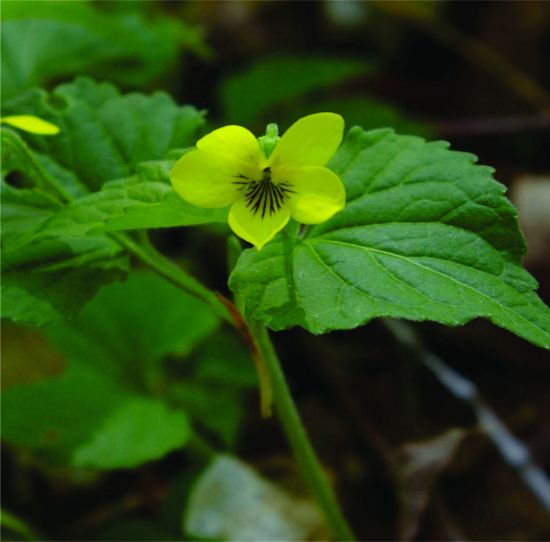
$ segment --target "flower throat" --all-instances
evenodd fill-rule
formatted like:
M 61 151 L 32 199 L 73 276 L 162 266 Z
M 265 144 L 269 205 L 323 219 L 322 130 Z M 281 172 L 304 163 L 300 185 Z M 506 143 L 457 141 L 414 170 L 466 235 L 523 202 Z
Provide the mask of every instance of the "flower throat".
M 289 194 L 294 192 L 290 187 L 290 183 L 284 182 L 274 183 L 272 179 L 271 167 L 265 167 L 262 172 L 262 178 L 258 181 L 248 179 L 240 174 L 239 178 L 247 180 L 234 182 L 238 184 L 244 185 L 240 188 L 245 190 L 244 194 L 246 205 L 254 215 L 260 213 L 262 219 L 268 214 L 271 216 L 277 212 L 283 206 L 285 199 Z

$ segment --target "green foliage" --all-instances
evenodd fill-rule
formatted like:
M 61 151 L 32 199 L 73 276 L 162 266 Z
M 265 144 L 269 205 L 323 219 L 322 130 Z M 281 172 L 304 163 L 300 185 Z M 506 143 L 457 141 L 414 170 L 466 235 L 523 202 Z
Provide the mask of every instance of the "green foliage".
M 474 165 L 475 156 L 449 151 L 445 142 L 426 143 L 419 138 L 395 135 L 390 129 L 366 132 L 355 127 L 329 166 L 343 178 L 347 192 L 347 207 L 331 220 L 308 230 L 305 235 L 285 242 L 280 239 L 262 251 L 248 250 L 243 253 L 230 279 L 230 286 L 243 300 L 248 317 L 278 329 L 292 325 L 302 325 L 314 333 L 353 328 L 376 317 L 387 316 L 419 320 L 432 320 L 456 326 L 477 317 L 484 317 L 538 345 L 550 348 L 550 313 L 534 292 L 537 282 L 520 266 L 525 244 L 517 226 L 516 211 L 504 196 L 504 187 L 493 180 L 490 168 Z
M 321 89 L 369 72 L 371 67 L 363 61 L 320 57 L 275 56 L 255 63 L 251 68 L 226 80 L 222 88 L 222 101 L 227 123 L 252 124 L 270 108 L 283 102 L 287 102 L 315 90 Z
M 218 329 L 218 319 L 209 307 L 154 275 L 135 272 L 125 282 L 109 285 L 73 320 L 44 328 L 50 343 L 66 356 L 68 366 L 60 376 L 11 387 L 2 394 L 2 414 L 3 438 L 10 443 L 39 452 L 42 457 L 57 464 L 100 469 L 130 468 L 158 458 L 186 444 L 191 435 L 190 416 L 197 427 L 205 427 L 226 442 L 233 442 L 242 412 L 241 400 L 242 390 L 255 382 L 252 366 L 242 346 L 226 339 Z M 194 390 L 194 401 L 202 401 L 199 410 L 178 391 L 185 387 Z M 220 348 L 231 348 L 228 354 L 213 350 L 211 338 L 214 333 Z M 220 398 L 226 398 L 232 403 L 226 412 Z M 208 402 L 209 397 L 219 392 L 220 400 Z M 224 379 L 232 372 L 232 378 Z
M 113 13 L 97 7 L 91 3 L 83 2 L 5 2 L 2 11 L 2 94 L 4 98 L 13 97 L 34 86 L 43 86 L 53 81 L 83 73 L 128 86 L 141 86 L 153 81 L 174 67 L 181 47 L 203 53 L 205 47 L 197 30 L 189 27 L 180 21 L 163 17 L 147 18 L 140 13 Z
M 492 180 L 489 169 L 473 165 L 472 156 L 448 151 L 444 143 L 426 143 L 416 138 L 397 136 L 388 131 L 364 132 L 355 128 L 330 165 L 345 181 L 349 205 L 328 223 L 310 229 L 305 239 L 270 244 L 262 253 L 246 251 L 233 275 L 230 285 L 245 298 L 248 315 L 277 329 L 299 324 L 316 333 L 357 326 L 377 316 L 394 316 L 417 320 L 430 319 L 454 325 L 482 315 L 536 343 L 548 345 L 546 313 L 533 291 L 534 281 L 519 265 L 524 246 L 517 228 L 515 210 L 503 196 L 503 188 Z M 176 197 L 166 177 L 173 162 L 164 159 L 172 149 L 191 145 L 203 123 L 202 115 L 190 107 L 178 108 L 165 94 L 122 96 L 113 86 L 80 79 L 69 85 L 62 85 L 50 95 L 34 91 L 7 104 L 14 111 L 36 114 L 59 125 L 63 131 L 56 138 L 28 137 L 31 148 L 6 149 L 8 172 L 21 172 L 31 180 L 24 189 L 3 185 L 8 210 L 5 220 L 5 314 L 16 321 L 43 323 L 77 313 L 102 285 L 121 276 L 128 266 L 121 248 L 107 234 L 112 231 L 223 222 L 227 212 L 198 209 Z M 63 206 L 52 186 L 71 194 L 72 202 Z
M 215 341 L 207 341 L 193 357 L 193 379 L 176 376 L 169 389 L 169 397 L 176 404 L 181 405 L 192 418 L 198 420 L 203 427 L 214 434 L 218 435 L 225 444 L 234 445 L 239 429 L 239 424 L 245 414 L 240 397 L 242 390 L 256 385 L 256 376 L 252 368 L 252 363 L 242 345 L 234 336 L 218 333 Z
M 4 104 L 3 114 L 31 114 L 52 122 L 62 130 L 56 137 L 28 136 L 32 149 L 47 155 L 64 168 L 74 173 L 89 190 L 98 190 L 105 181 L 132 176 L 139 162 L 162 159 L 170 149 L 193 145 L 204 123 L 203 114 L 191 106 L 179 107 L 166 93 L 156 92 L 150 96 L 134 93 L 123 95 L 112 85 L 104 83 L 96 83 L 86 78 L 77 78 L 73 83 L 60 85 L 49 95 L 43 91 L 34 90 Z
M 184 445 L 190 436 L 190 426 L 181 411 L 169 410 L 163 402 L 155 399 L 135 398 L 125 402 L 104 421 L 94 434 L 91 440 L 76 450 L 73 457 L 74 466 L 104 469 L 131 468 L 148 461 L 163 457 L 167 453 Z
M 39 381 L 27 385 L 14 387 L 2 393 L 2 431 L 4 440 L 13 444 L 42 453 L 46 459 L 59 463 L 70 463 L 74 451 L 83 443 L 92 437 L 99 422 L 124 401 L 124 396 L 116 385 L 104 375 L 93 368 L 74 360 L 69 362 L 67 369 L 60 377 Z
M 284 53 L 267 26 L 220 55 L 219 62 L 186 68 L 181 53 L 208 54 L 200 32 L 181 19 L 213 21 L 223 33 L 246 30 L 262 10 L 204 9 L 200 2 L 4 1 L 1 16 L 2 115 L 35 115 L 60 127 L 58 135 L 36 135 L 1 124 L 2 317 L 3 325 L 1 421 L 9 471 L 6 506 L 17 515 L 0 511 L 1 534 L 19 539 L 62 539 L 155 540 L 194 538 L 233 540 L 331 538 L 317 509 L 307 498 L 296 470 L 265 444 L 258 402 L 256 363 L 262 376 L 270 372 L 275 405 L 303 476 L 320 503 L 335 539 L 351 539 L 300 424 L 264 324 L 276 331 L 297 326 L 316 334 L 354 328 L 380 316 L 458 325 L 481 316 L 537 345 L 550 349 L 550 314 L 535 294 L 536 282 L 520 265 L 525 249 L 515 211 L 489 168 L 475 165 L 475 156 L 450 151 L 446 144 L 393 133 L 432 137 L 433 129 L 372 94 L 394 83 L 415 94 L 406 103 L 421 103 L 418 81 L 395 80 L 395 73 L 373 78 L 374 64 L 361 53 L 354 58 L 332 56 L 328 35 L 323 38 L 324 55 L 312 56 L 300 51 L 300 27 L 284 10 L 273 15 L 285 26 Z M 147 229 L 210 225 L 209 233 L 228 234 L 226 209 L 199 209 L 174 193 L 168 176 L 176 160 L 191 149 L 207 127 L 204 111 L 176 103 L 183 96 L 196 96 L 221 114 L 211 124 L 238 123 L 259 134 L 268 122 L 277 122 L 282 132 L 301 116 L 325 110 L 341 114 L 350 132 L 329 166 L 344 179 L 348 205 L 327 223 L 307 227 L 293 222 L 262 250 L 245 249 L 235 237 L 229 247 L 230 287 L 250 326 L 225 306 L 225 301 L 178 267 L 182 262 L 223 290 L 224 260 L 202 235 L 185 234 L 182 245 L 160 231 L 151 236 L 159 246 L 185 250 L 173 263 L 154 251 Z M 388 353 L 375 344 L 370 358 L 362 340 L 355 346 L 336 338 L 321 341 L 320 372 L 298 382 L 313 414 L 323 413 L 328 443 L 334 434 L 354 467 L 347 473 L 334 472 L 334 487 L 353 489 L 353 476 L 370 480 L 375 503 L 382 479 L 356 460 L 365 450 L 352 450 L 358 430 L 377 430 L 395 459 L 387 473 L 400 497 L 398 521 L 403 538 L 414 538 L 437 497 L 431 492 L 469 430 L 438 431 L 443 419 L 421 419 L 433 405 L 414 394 L 415 378 L 394 365 L 387 375 L 389 395 L 378 377 L 369 393 L 351 394 L 365 368 L 354 360 L 382 358 Z M 378 10 L 355 14 L 341 6 L 317 22 L 340 38 L 338 49 L 370 28 L 369 47 L 391 54 L 378 65 L 404 66 L 397 46 L 411 41 L 390 26 L 377 33 Z M 284 486 L 298 490 L 294 497 L 231 456 L 238 443 L 271 478 L 285 478 Z M 383 396 L 391 397 L 398 379 L 399 401 L 391 416 L 358 419 Z M 312 346 L 296 336 L 279 344 L 290 364 Z M 351 518 L 356 525 L 390 539 L 398 528 L 375 525 L 364 515 Z M 267 42 L 272 50 L 240 71 L 235 58 L 254 58 Z M 392 520 L 384 502 L 369 515 Z M 348 361 L 337 374 L 330 362 L 334 356 Z M 222 77 L 221 88 L 205 89 L 204 84 Z M 435 430 L 440 438 L 410 442 Z M 515 505 L 521 515 L 524 497 L 520 490 Z M 510 145 L 521 144 L 521 137 L 510 132 Z M 322 382 L 323 395 L 308 396 Z M 529 501 L 525 513 L 538 519 Z M 175 97 L 154 90 L 169 87 Z M 468 111 L 468 103 L 460 103 L 456 111 Z M 338 422 L 348 417 L 350 431 Z M 360 14 L 371 26 L 361 27 Z M 445 520 L 433 528 L 446 530 Z
M 2 146 L 3 172 L 2 190 L 3 294 L 2 315 L 18 322 L 42 325 L 67 317 L 75 316 L 102 286 L 125 275 L 128 265 L 127 258 L 117 242 L 100 232 L 107 230 L 120 230 L 201 223 L 223 219 L 223 213 L 197 209 L 176 197 L 166 176 L 171 163 L 159 161 L 172 149 L 185 147 L 193 143 L 204 122 L 202 114 L 191 107 L 179 107 L 164 93 L 148 96 L 133 94 L 122 96 L 114 86 L 80 78 L 73 83 L 60 86 L 49 95 L 42 91 L 32 91 L 6 104 L 5 110 L 36 115 L 50 120 L 61 128 L 61 133 L 54 137 L 27 136 L 29 147 L 11 130 L 3 129 Z M 63 204 L 63 199 L 73 200 L 69 207 Z M 6 182 L 19 178 L 15 187 Z M 123 176 L 127 179 L 108 183 Z
M 129 268 L 127 258 L 117 244 L 105 236 L 85 237 L 76 237 L 67 235 L 60 238 L 9 246 L 3 250 L 2 267 L 2 316 L 10 319 L 15 322 L 42 325 L 67 317 L 74 317 L 102 286 L 123 277 Z
M 21 520 L 17 517 L 3 509 L 0 509 L 0 526 L 2 529 L 2 535 L 6 531 L 10 533 L 10 537 L 17 541 L 20 537 L 21 540 L 38 540 L 38 536 Z
M 168 355 L 187 356 L 193 348 L 217 328 L 219 320 L 203 302 L 183 293 L 165 281 L 153 275 L 133 272 L 125 282 L 113 284 L 101 291 L 93 302 L 89 304 L 75 320 L 48 328 L 47 333 L 51 341 L 72 359 L 77 359 L 100 368 L 105 372 L 114 373 L 123 382 L 129 380 L 140 386 L 139 378 L 149 373 L 153 381 L 148 384 L 155 385 L 158 367 L 154 366 Z
M 342 115 L 348 127 L 358 125 L 366 129 L 390 127 L 401 133 L 419 135 L 423 137 L 431 137 L 432 129 L 426 124 L 412 120 L 400 112 L 389 103 L 362 94 L 358 96 L 347 96 L 333 90 L 336 86 L 358 77 L 371 74 L 373 70 L 372 65 L 363 61 L 350 59 L 302 56 L 278 56 L 256 61 L 245 71 L 229 77 L 221 86 L 222 102 L 226 122 L 263 127 L 261 123 L 277 121 L 282 129 L 289 126 L 299 117 L 323 111 L 333 111 Z
M 398 133 L 416 135 L 426 138 L 432 136 L 433 132 L 429 125 L 412 119 L 402 113 L 395 107 L 388 103 L 378 99 L 363 97 L 359 98 L 344 98 L 324 100 L 309 100 L 305 103 L 300 105 L 300 113 L 304 115 L 311 114 L 321 111 L 332 111 L 337 112 L 344 117 L 347 128 L 357 125 L 366 130 L 377 129 L 383 127 L 391 127 Z M 280 124 L 288 126 L 295 120 L 296 114 L 291 112 L 285 117 L 286 122 Z
M 176 194 L 168 181 L 168 177 L 164 176 L 163 180 L 149 180 L 138 175 L 122 180 L 106 182 L 101 190 L 73 202 L 60 210 L 39 228 L 29 229 L 27 233 L 33 236 L 57 235 L 64 232 L 82 235 L 104 231 L 114 231 L 194 225 L 218 222 L 226 222 L 227 210 L 199 208 L 188 203 Z M 161 162 L 164 166 L 172 162 Z

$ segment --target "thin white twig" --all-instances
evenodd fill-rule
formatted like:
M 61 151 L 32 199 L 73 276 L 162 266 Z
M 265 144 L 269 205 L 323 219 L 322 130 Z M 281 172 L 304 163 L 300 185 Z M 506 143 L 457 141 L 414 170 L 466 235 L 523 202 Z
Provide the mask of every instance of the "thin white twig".
M 546 510 L 550 511 L 550 481 L 543 469 L 535 463 L 528 448 L 514 436 L 496 414 L 482 398 L 475 384 L 447 365 L 441 358 L 429 351 L 423 346 L 419 337 L 411 326 L 402 321 L 385 319 L 384 323 L 396 339 L 403 344 L 416 352 L 424 364 L 454 396 L 470 404 L 476 415 L 481 428 L 493 442 L 506 462 L 516 470 L 526 485 L 537 498 Z

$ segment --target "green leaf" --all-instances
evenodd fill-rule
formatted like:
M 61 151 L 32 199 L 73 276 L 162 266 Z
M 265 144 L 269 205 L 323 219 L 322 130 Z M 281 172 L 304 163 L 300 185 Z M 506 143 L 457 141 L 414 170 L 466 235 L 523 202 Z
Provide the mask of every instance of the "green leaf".
M 265 322 L 275 329 L 301 324 L 314 333 L 354 328 L 376 317 L 386 316 L 418 320 L 432 320 L 451 325 L 459 325 L 478 317 L 484 317 L 537 345 L 550 348 L 550 312 L 535 294 L 536 281 L 520 266 L 525 244 L 517 225 L 516 210 L 504 196 L 505 188 L 492 178 L 492 168 L 476 166 L 474 155 L 449 151 L 445 142 L 426 143 L 420 138 L 396 135 L 390 130 L 365 131 L 354 127 L 330 165 L 346 184 L 347 207 L 327 222 L 312 228 L 305 235 L 284 246 L 280 239 L 262 251 L 248 250 L 243 253 L 230 279 L 230 287 L 242 297 L 248 318 Z M 275 270 L 267 280 L 257 276 L 257 268 L 269 265 Z M 287 317 L 288 306 L 303 310 L 304 320 Z
M 115 410 L 100 426 L 89 441 L 75 450 L 72 463 L 78 467 L 88 467 L 100 469 L 132 468 L 145 462 L 161 458 L 169 452 L 183 446 L 192 434 L 188 420 L 183 413 L 170 410 L 159 400 L 140 398 L 135 398 L 127 401 Z
M 3 531 L 5 530 L 17 536 L 16 540 L 18 539 L 31 541 L 38 540 L 41 538 L 21 519 L 3 509 L 0 509 L 0 525 Z
M 34 188 L 46 193 L 53 200 L 59 204 L 61 195 L 66 199 L 82 196 L 87 193 L 87 189 L 80 181 L 76 175 L 62 167 L 49 157 L 32 150 L 14 130 L 2 127 L 1 130 L 2 178 L 10 179 L 15 188 Z M 15 196 L 14 192 L 10 196 Z
M 11 443 L 39 451 L 53 463 L 69 463 L 74 466 L 101 469 L 130 468 L 151 460 L 159 459 L 167 453 L 184 445 L 192 432 L 184 412 L 171 410 L 162 401 L 137 396 L 129 390 L 114 383 L 107 375 L 87 365 L 73 360 L 64 375 L 58 378 L 45 380 L 21 387 L 15 387 L 2 394 L 2 416 L 3 438 Z
M 136 94 L 121 96 L 116 88 L 107 84 L 97 84 L 87 79 L 78 79 L 73 84 L 59 86 L 50 96 L 41 91 L 30 92 L 6 105 L 6 109 L 48 118 L 62 129 L 56 137 L 26 136 L 29 146 L 13 131 L 2 129 L 3 174 L 7 180 L 20 182 L 19 188 L 2 182 L 2 195 L 5 212 L 2 218 L 2 241 L 4 248 L 3 315 L 17 322 L 43 324 L 75 315 L 103 285 L 124 276 L 128 263 L 119 246 L 100 232 L 106 231 L 202 223 L 225 219 L 225 213 L 205 211 L 185 203 L 176 196 L 166 178 L 167 162 L 137 165 L 144 160 L 160 160 L 172 147 L 181 148 L 192 143 L 204 121 L 201 113 L 190 107 L 178 107 L 167 95 L 159 93 L 149 97 Z M 105 181 L 131 175 L 136 177 L 107 186 L 105 191 L 83 197 L 89 190 L 100 188 Z M 67 208 L 63 208 L 60 197 L 76 200 Z M 152 180 L 142 178 L 153 174 L 157 176 Z
M 6 2 L 2 11 L 2 94 L 5 99 L 15 96 L 34 86 L 43 86 L 54 80 L 85 73 L 120 84 L 142 86 L 174 68 L 182 46 L 200 52 L 204 51 L 204 45 L 197 31 L 187 26 L 180 20 L 173 18 L 146 17 L 135 12 L 125 14 L 109 13 L 88 2 Z
M 227 209 L 203 209 L 190 204 L 177 195 L 170 184 L 165 181 L 140 180 L 137 176 L 126 179 L 105 183 L 101 190 L 73 202 L 62 209 L 39 227 L 27 230 L 27 234 L 33 238 L 66 233 L 77 235 L 83 235 L 105 231 L 114 231 L 194 225 L 218 222 L 225 223 L 227 219 Z
M 19 323 L 43 325 L 69 317 L 74 317 L 102 286 L 112 281 L 121 279 L 128 271 L 128 260 L 117 244 L 104 236 L 84 237 L 72 237 L 66 236 L 61 239 L 44 240 L 40 242 L 23 244 L 12 243 L 3 250 L 2 267 L 2 316 Z
M 150 273 L 133 271 L 125 282 L 112 284 L 104 288 L 76 319 L 50 327 L 46 331 L 53 343 L 70 357 L 98 367 L 103 371 L 116 375 L 120 381 L 143 385 L 140 379 L 154 379 L 148 384 L 155 385 L 158 376 L 158 362 L 169 354 L 183 356 L 188 355 L 193 348 L 217 328 L 219 320 L 209 306 L 177 288 L 159 277 Z
M 235 390 L 222 385 L 205 381 L 188 381 L 176 382 L 171 385 L 169 395 L 171 402 L 181 406 L 196 422 L 200 426 L 218 435 L 225 444 L 234 446 L 238 433 L 239 427 L 245 413 L 244 407 L 241 397 L 240 390 Z
M 2 364 L 1 371 L 2 378 L 1 389 L 6 390 L 11 387 L 30 383 L 50 377 L 56 377 L 63 373 L 65 366 L 65 359 L 59 352 L 55 350 L 38 329 L 16 325 L 7 321 L 1 321 L 2 340 L 1 349 Z
M 234 336 L 218 331 L 215 341 L 204 341 L 191 360 L 185 360 L 181 367 L 174 368 L 167 393 L 171 401 L 185 409 L 196 421 L 201 426 L 215 433 L 227 444 L 231 446 L 235 444 L 241 422 L 245 412 L 241 397 L 243 390 L 257 385 L 257 378 L 252 361 L 241 340 Z
M 3 233 L 2 238 L 4 243 L 9 242 L 13 239 L 16 239 L 31 231 L 40 229 L 42 224 L 53 215 L 56 209 L 60 208 L 59 202 L 47 193 L 21 188 L 17 189 L 9 185 L 2 179 L 0 185 L 2 204 L 1 220 Z
M 169 400 L 172 377 L 162 362 L 167 358 L 186 358 L 177 364 L 186 367 L 188 356 L 218 328 L 219 320 L 210 308 L 155 275 L 135 271 L 127 281 L 108 286 L 74 319 L 43 328 L 49 344 L 53 346 L 68 360 L 65 371 L 59 376 L 25 384 L 14 382 L 2 395 L 2 417 L 3 437 L 7 442 L 39 452 L 41 456 L 55 463 L 102 469 L 127 468 L 158 458 L 184 445 L 189 436 L 190 428 L 181 401 Z M 218 387 L 227 395 L 228 389 L 234 391 L 230 398 L 235 403 L 241 402 L 235 385 L 224 386 L 218 382 Z M 35 363 L 43 361 L 43 355 L 24 360 L 27 373 Z M 5 345 L 11 359 L 15 358 L 17 345 Z M 19 348 L 20 357 L 33 356 L 33 350 Z M 24 334 L 5 334 L 5 340 L 16 340 Z
M 257 378 L 252 360 L 241 338 L 231 334 L 218 333 L 216 341 L 206 341 L 196 355 L 194 376 L 198 379 L 212 385 L 221 384 L 237 389 L 256 385 Z
M 279 240 L 270 243 L 261 251 L 245 250 L 240 257 L 236 267 L 231 275 L 229 284 L 231 288 L 244 302 L 247 317 L 264 323 L 273 329 L 278 330 L 298 325 L 307 328 L 303 312 L 296 299 L 296 291 L 292 269 L 292 248 Z
M 61 377 L 39 381 L 27 385 L 14 387 L 2 393 L 2 436 L 4 440 L 16 445 L 39 451 L 52 462 L 69 462 L 73 450 L 92 435 L 99 422 L 122 403 L 123 397 L 118 388 L 106 377 L 92 368 L 72 361 L 65 372 Z
M 73 83 L 60 85 L 49 95 L 43 91 L 33 90 L 4 104 L 5 114 L 32 114 L 56 124 L 62 130 L 54 137 L 27 136 L 27 140 L 33 149 L 50 156 L 61 166 L 77 175 L 81 182 L 93 191 L 99 189 L 104 182 L 134 175 L 138 162 L 163 159 L 169 149 L 187 147 L 195 143 L 198 132 L 204 124 L 203 115 L 191 106 L 178 107 L 167 94 L 160 92 L 147 96 L 139 94 L 121 95 L 115 86 L 105 83 L 96 83 L 86 78 L 77 78 Z
M 370 71 L 370 67 L 367 63 L 358 60 L 318 57 L 275 56 L 256 63 L 249 69 L 226 80 L 222 88 L 222 100 L 226 121 L 250 125 L 269 108 L 315 90 L 334 85 Z
M 220 435 L 224 442 L 233 445 L 244 410 L 241 401 L 242 390 L 256 385 L 256 377 L 253 364 L 241 340 L 220 331 L 218 318 L 208 306 L 185 293 L 153 274 L 133 271 L 127 281 L 106 286 L 76 319 L 46 328 L 50 341 L 69 357 L 95 367 L 122 385 L 142 390 L 164 390 L 166 399 L 186 412 L 202 426 Z M 168 356 L 171 360 L 167 371 L 162 362 Z M 215 340 L 208 340 L 215 333 Z
M 304 103 L 300 103 L 298 109 L 294 104 L 285 118 L 286 122 L 281 122 L 282 125 L 290 125 L 297 117 L 324 111 L 330 111 L 335 112 L 343 116 L 347 127 L 351 127 L 355 125 L 361 126 L 364 130 L 377 129 L 383 127 L 390 127 L 402 134 L 415 135 L 427 138 L 433 134 L 434 130 L 427 124 L 412 119 L 400 111 L 391 104 L 378 99 L 363 97 L 359 98 L 347 98 L 324 100 L 308 100 Z
M 80 190 L 71 175 L 57 167 L 51 160 L 33 153 L 14 132 L 2 129 L 3 177 L 1 183 L 2 205 L 2 243 L 3 247 L 2 270 L 2 315 L 16 322 L 43 325 L 62 318 L 74 316 L 103 285 L 124 276 L 128 267 L 128 261 L 117 244 L 105 236 L 77 237 L 66 231 L 57 237 L 43 236 L 39 239 L 30 234 L 34 231 L 42 232 L 45 224 L 62 206 L 55 188 L 59 186 L 67 192 Z M 6 183 L 7 178 L 13 180 L 14 174 L 24 187 L 16 188 Z M 50 182 L 48 175 L 55 175 L 54 180 Z

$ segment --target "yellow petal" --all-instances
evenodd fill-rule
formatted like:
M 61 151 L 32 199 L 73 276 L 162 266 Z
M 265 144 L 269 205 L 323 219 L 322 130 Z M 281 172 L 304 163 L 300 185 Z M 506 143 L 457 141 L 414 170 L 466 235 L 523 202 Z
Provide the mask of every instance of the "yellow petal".
M 252 213 L 249 207 L 246 206 L 246 201 L 242 196 L 233 205 L 230 210 L 228 220 L 230 226 L 236 235 L 256 246 L 259 250 L 276 235 L 279 231 L 283 229 L 288 222 L 290 217 L 290 209 L 288 205 L 285 205 L 273 214 L 266 213 L 263 218 L 260 212 Z
M 200 150 L 194 150 L 183 155 L 176 163 L 170 173 L 170 179 L 175 190 L 185 200 L 199 207 L 216 208 L 228 206 L 240 196 L 239 188 L 241 185 L 235 183 L 241 180 L 239 175 L 248 173 L 242 171 L 241 164 L 224 156 Z
M 287 178 L 295 192 L 289 199 L 292 216 L 296 221 L 305 224 L 317 224 L 327 220 L 344 207 L 346 198 L 344 186 L 339 177 L 330 169 L 322 167 L 298 168 Z
M 234 125 L 228 125 L 211 132 L 199 140 L 196 145 L 198 149 L 231 157 L 233 159 L 255 165 L 262 165 L 265 160 L 257 139 L 250 131 L 243 127 Z
M 343 139 L 344 121 L 340 115 L 326 112 L 305 116 L 294 123 L 283 135 L 274 150 L 270 158 L 270 163 L 273 167 L 282 166 L 291 167 L 314 166 L 324 166 L 335 153 Z
M 38 117 L 30 115 L 16 115 L 14 116 L 9 116 L 0 118 L 0 122 L 7 124 L 27 132 L 42 135 L 54 135 L 59 133 L 60 129 L 55 125 Z

